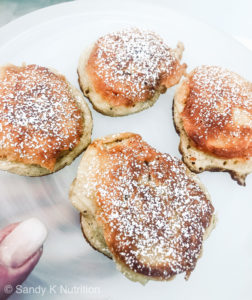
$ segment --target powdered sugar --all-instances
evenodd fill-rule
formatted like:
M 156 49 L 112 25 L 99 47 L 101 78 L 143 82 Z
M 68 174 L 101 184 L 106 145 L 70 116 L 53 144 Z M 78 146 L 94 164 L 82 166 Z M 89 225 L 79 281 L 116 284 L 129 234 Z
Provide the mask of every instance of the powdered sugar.
M 39 164 L 45 167 L 52 168 L 60 151 L 69 150 L 78 143 L 81 132 L 82 115 L 74 100 L 69 87 L 64 78 L 56 75 L 45 68 L 34 65 L 30 65 L 25 67 L 8 66 L 3 74 L 0 83 L 0 120 L 1 125 L 0 130 L 0 153 L 1 157 L 16 161 L 24 161 L 31 164 Z
M 181 161 L 168 155 L 157 152 L 136 135 L 130 138 L 127 142 L 123 141 L 114 147 L 102 147 L 97 156 L 93 158 L 97 163 L 91 162 L 91 166 L 98 165 L 98 169 L 92 169 L 96 182 L 88 182 L 87 189 L 96 190 L 97 207 L 97 217 L 101 219 L 105 229 L 105 238 L 111 252 L 132 270 L 146 275 L 167 278 L 182 272 L 190 273 L 194 268 L 202 246 L 202 240 L 206 227 L 209 226 L 213 211 L 212 205 L 196 182 L 187 176 L 185 167 Z
M 158 35 L 150 31 L 133 28 L 128 28 L 115 33 L 108 34 L 100 38 L 97 42 L 96 74 L 103 80 L 106 85 L 114 90 L 119 94 L 122 94 L 126 97 L 132 99 L 136 98 L 144 100 L 146 91 L 154 93 L 162 78 L 172 73 L 176 65 L 176 58 L 174 53 L 164 42 Z
M 194 115 L 194 107 L 201 106 L 200 113 L 196 119 L 199 124 L 203 122 L 206 128 L 211 127 L 216 124 L 221 127 L 223 127 L 228 123 L 233 122 L 232 114 L 235 107 L 245 110 L 252 110 L 252 85 L 247 83 L 239 75 L 219 67 L 204 67 L 204 66 L 196 69 L 192 77 L 192 83 L 191 96 L 195 98 L 194 103 L 191 109 L 191 114 Z
M 190 137 L 194 137 L 194 141 L 200 145 L 214 143 L 214 147 L 225 147 L 224 145 L 232 146 L 231 152 L 227 155 L 249 155 L 249 150 L 252 139 L 252 84 L 246 81 L 239 75 L 217 66 L 203 66 L 195 69 L 190 77 L 189 82 L 190 92 L 187 98 L 186 105 L 183 114 L 185 118 L 184 123 L 186 130 L 193 128 L 194 131 Z M 225 156 L 226 154 L 221 150 L 220 155 Z

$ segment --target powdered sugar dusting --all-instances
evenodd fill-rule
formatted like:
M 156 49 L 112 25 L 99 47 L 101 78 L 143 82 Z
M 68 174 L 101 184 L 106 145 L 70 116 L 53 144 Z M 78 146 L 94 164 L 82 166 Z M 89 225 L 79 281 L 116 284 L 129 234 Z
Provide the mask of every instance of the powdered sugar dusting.
M 90 166 L 99 165 L 95 170 L 91 167 L 94 173 L 95 182 L 90 182 L 84 187 L 88 190 L 96 190 L 97 207 L 97 216 L 104 225 L 105 231 L 104 235 L 111 252 L 132 270 L 145 275 L 159 277 L 167 279 L 179 273 L 186 272 L 188 276 L 194 268 L 202 246 L 203 235 L 210 222 L 213 211 L 213 207 L 196 182 L 187 176 L 185 167 L 181 161 L 168 155 L 157 152 L 136 135 L 127 140 L 127 145 L 124 141 L 113 147 L 101 146 L 100 154 L 93 158 L 96 162 L 90 162 Z
M 61 151 L 70 150 L 77 144 L 82 133 L 82 115 L 74 100 L 69 87 L 63 76 L 58 76 L 51 72 L 46 68 L 35 65 L 29 65 L 24 67 L 8 66 L 2 75 L 0 83 L 0 153 L 1 157 L 13 161 L 19 161 L 31 164 L 38 164 L 47 168 L 52 169 Z
M 108 34 L 100 38 L 97 42 L 97 51 L 96 72 L 97 76 L 101 78 L 107 86 L 117 91 L 118 96 L 122 94 L 131 99 L 139 99 L 145 100 L 146 92 L 154 94 L 155 90 L 160 83 L 162 78 L 172 73 L 176 65 L 176 57 L 172 51 L 157 34 L 150 31 L 133 28 L 128 28 L 114 33 Z
M 187 100 L 183 115 L 188 118 L 194 129 L 195 142 L 200 144 L 205 142 L 205 140 L 209 140 L 208 143 L 214 143 L 210 140 L 219 140 L 220 146 L 233 144 L 232 149 L 234 155 L 240 149 L 245 147 L 244 153 L 249 154 L 247 149 L 251 148 L 252 138 L 252 84 L 246 81 L 239 75 L 217 66 L 203 66 L 195 69 L 190 80 L 190 93 Z M 213 145 L 217 147 L 219 145 Z

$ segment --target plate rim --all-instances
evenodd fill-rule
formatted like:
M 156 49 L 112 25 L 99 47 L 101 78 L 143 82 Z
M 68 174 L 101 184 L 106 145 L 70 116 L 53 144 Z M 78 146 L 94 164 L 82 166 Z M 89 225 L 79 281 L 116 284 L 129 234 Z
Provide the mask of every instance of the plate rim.
M 126 11 L 131 6 L 130 4 L 141 7 L 144 3 L 144 9 L 158 9 L 162 13 L 169 13 L 197 24 L 200 26 L 212 31 L 226 39 L 230 40 L 234 43 L 249 55 L 252 57 L 252 51 L 249 49 L 238 40 L 236 38 L 220 29 L 201 20 L 187 15 L 183 12 L 171 8 L 161 0 L 155 0 L 155 4 L 154 6 L 150 0 L 138 0 L 137 4 L 134 0 L 128 0 L 125 6 L 125 2 L 121 2 L 114 0 L 108 0 L 104 1 L 100 0 L 94 0 L 87 2 L 77 0 L 75 1 L 65 2 L 52 5 L 42 8 L 36 10 L 19 17 L 0 27 L 0 48 L 4 46 L 13 39 L 32 28 L 61 17 L 68 16 L 73 14 L 87 13 L 93 10 L 94 12 L 119 11 Z

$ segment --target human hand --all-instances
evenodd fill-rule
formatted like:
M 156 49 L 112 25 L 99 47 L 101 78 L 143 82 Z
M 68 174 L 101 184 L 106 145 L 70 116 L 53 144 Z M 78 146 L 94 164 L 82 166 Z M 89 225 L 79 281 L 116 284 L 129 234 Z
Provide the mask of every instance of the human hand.
M 0 231 L 0 299 L 6 299 L 15 291 L 15 287 L 24 281 L 33 269 L 41 257 L 43 245 L 47 235 L 47 230 L 42 222 L 35 218 L 32 218 L 20 223 L 11 224 Z

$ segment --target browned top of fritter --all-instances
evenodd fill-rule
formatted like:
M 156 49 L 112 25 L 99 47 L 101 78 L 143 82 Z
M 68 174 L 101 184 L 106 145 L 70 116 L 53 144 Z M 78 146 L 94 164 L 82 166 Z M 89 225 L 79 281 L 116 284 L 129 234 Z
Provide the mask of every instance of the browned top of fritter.
M 18 162 L 39 165 L 52 171 L 59 156 L 75 147 L 79 142 L 82 133 L 83 123 L 82 114 L 75 101 L 72 95 L 68 84 L 64 76 L 54 74 L 49 69 L 35 65 L 19 66 L 9 65 L 1 68 L 0 73 L 0 159 L 5 159 L 12 162 Z
M 187 174 L 187 169 L 181 161 L 168 155 L 158 152 L 142 140 L 140 136 L 135 134 L 126 133 L 120 135 L 115 141 L 105 143 L 103 139 L 95 141 L 90 147 L 95 147 L 98 154 L 95 158 L 99 160 L 99 166 L 95 173 L 95 178 L 97 213 L 97 219 L 103 227 L 105 240 L 109 249 L 116 260 L 138 273 L 162 279 L 167 279 L 179 273 L 186 272 L 187 276 L 194 268 L 202 247 L 203 237 L 205 230 L 209 225 L 214 209 L 207 197 L 201 189 Z M 90 161 L 90 166 L 94 165 Z
M 92 50 L 86 67 L 89 76 L 97 93 L 101 95 L 106 101 L 115 106 L 122 105 L 129 107 L 139 102 L 143 102 L 151 98 L 154 94 L 156 90 L 162 90 L 171 86 L 177 83 L 184 72 L 186 65 L 181 65 L 175 54 L 164 42 L 159 36 L 152 32 L 133 28 L 125 29 L 115 33 L 108 34 L 98 39 Z
M 240 158 L 244 159 L 252 157 L 252 83 L 247 81 L 237 74 L 219 67 L 213 66 L 203 66 L 197 68 L 189 75 L 187 83 L 188 91 L 184 110 L 182 114 L 183 125 L 187 134 L 197 147 L 202 150 L 223 158 Z

